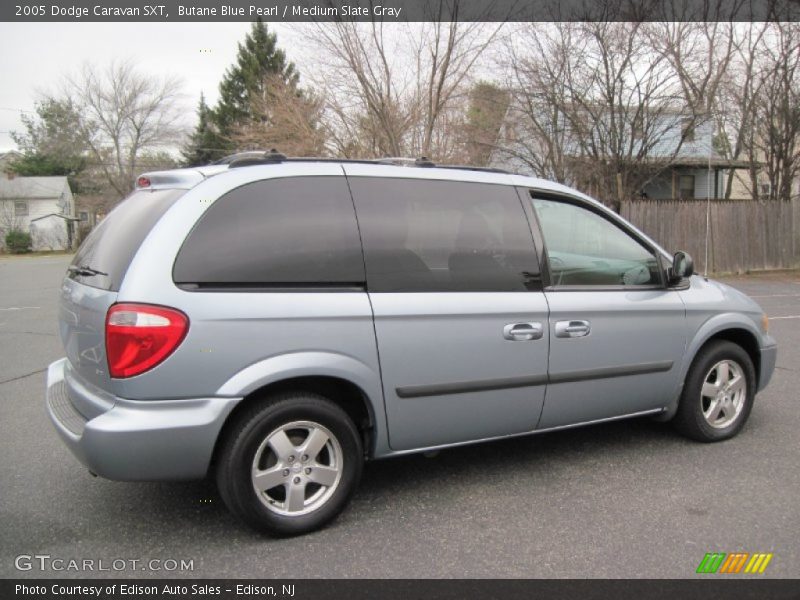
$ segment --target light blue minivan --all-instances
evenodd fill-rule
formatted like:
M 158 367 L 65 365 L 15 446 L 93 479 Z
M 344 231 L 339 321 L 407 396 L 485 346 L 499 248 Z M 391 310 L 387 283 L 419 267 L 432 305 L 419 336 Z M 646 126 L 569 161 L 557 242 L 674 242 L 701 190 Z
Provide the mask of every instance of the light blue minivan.
M 70 450 L 94 474 L 117 480 L 173 480 L 214 476 L 228 508 L 251 526 L 278 536 L 302 533 L 321 527 L 342 511 L 358 484 L 362 461 L 645 415 L 672 422 L 685 435 L 704 442 L 725 440 L 743 429 L 757 393 L 768 384 L 776 361 L 776 343 L 768 333 L 768 318 L 752 299 L 727 286 L 693 274 L 692 260 L 685 253 L 670 254 L 617 215 L 577 191 L 552 182 L 485 169 L 433 165 L 430 161 L 290 159 L 274 152 L 235 158 L 223 165 L 144 174 L 134 192 L 101 222 L 80 248 L 61 286 L 60 329 L 66 357 L 49 366 L 46 405 L 56 429 Z

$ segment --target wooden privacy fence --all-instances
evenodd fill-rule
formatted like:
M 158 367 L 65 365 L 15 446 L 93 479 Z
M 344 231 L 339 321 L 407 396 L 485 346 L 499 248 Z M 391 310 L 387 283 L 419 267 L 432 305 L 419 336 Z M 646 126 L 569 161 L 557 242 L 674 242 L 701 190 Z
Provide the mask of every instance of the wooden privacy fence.
M 796 199 L 791 202 L 758 202 L 751 200 L 711 200 L 710 208 L 709 272 L 743 272 L 749 270 L 791 268 L 800 266 L 800 202 Z M 694 258 L 696 272 L 704 271 L 707 201 L 699 200 L 638 200 L 622 202 L 620 214 L 670 251 L 685 250 Z

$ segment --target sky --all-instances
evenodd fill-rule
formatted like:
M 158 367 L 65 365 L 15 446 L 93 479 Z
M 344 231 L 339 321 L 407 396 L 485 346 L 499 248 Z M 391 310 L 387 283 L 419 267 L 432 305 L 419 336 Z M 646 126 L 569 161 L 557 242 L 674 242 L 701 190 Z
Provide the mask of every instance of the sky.
M 251 23 L 6 23 L 0 23 L 0 152 L 16 148 L 9 132 L 24 130 L 20 117 L 20 110 L 32 111 L 42 91 L 54 90 L 64 75 L 75 71 L 86 61 L 104 65 L 112 59 L 130 59 L 144 72 L 151 72 L 158 76 L 172 74 L 184 79 L 183 99 L 189 124 L 194 124 L 194 112 L 201 92 L 205 93 L 209 105 L 215 103 L 218 97 L 218 85 L 226 69 L 235 59 L 238 42 L 243 40 Z M 290 25 L 269 24 L 278 35 L 278 43 L 293 60 L 293 48 L 299 47 L 299 32 Z

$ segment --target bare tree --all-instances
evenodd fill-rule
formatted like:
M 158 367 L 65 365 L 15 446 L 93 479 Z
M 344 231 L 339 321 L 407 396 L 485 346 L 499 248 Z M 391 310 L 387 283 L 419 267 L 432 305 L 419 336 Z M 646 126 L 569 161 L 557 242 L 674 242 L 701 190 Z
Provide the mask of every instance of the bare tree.
M 715 99 L 714 113 L 719 133 L 718 150 L 733 162 L 747 165 L 746 177 L 739 180 L 749 195 L 758 200 L 791 199 L 793 192 L 793 185 L 800 174 L 800 26 L 792 22 L 738 24 L 734 27 L 731 65 Z M 732 170 L 728 177 L 725 195 L 730 198 L 736 177 Z
M 791 200 L 793 193 L 793 186 L 800 172 L 800 24 L 793 22 L 773 24 L 769 33 L 772 43 L 765 44 L 758 76 L 759 82 L 757 86 L 759 93 L 754 104 L 754 117 L 753 154 L 761 163 L 761 170 L 767 184 L 765 191 L 757 190 L 758 195 L 770 200 Z
M 387 34 L 388 27 L 382 22 L 363 24 L 341 21 L 320 23 L 308 33 L 310 43 L 323 49 L 319 55 L 322 63 L 320 83 L 325 90 L 331 120 L 328 124 L 335 151 L 350 157 L 377 155 L 402 155 L 404 133 L 412 121 L 411 111 L 403 97 L 404 88 L 408 85 L 407 73 L 399 73 L 393 62 L 397 41 Z
M 317 24 L 308 33 L 308 41 L 319 49 L 319 84 L 325 90 L 332 151 L 349 156 L 382 156 L 425 155 L 440 160 L 447 160 L 462 152 L 455 131 L 464 123 L 470 78 L 478 62 L 495 40 L 502 25 L 441 20 L 457 14 L 458 0 L 440 0 L 432 5 L 437 21 L 421 24 L 387 24 L 381 21 L 362 23 L 338 21 Z
M 430 23 L 424 29 L 416 49 L 418 78 L 416 89 L 418 98 L 417 107 L 417 137 L 411 142 L 415 151 L 418 147 L 420 155 L 431 156 L 452 154 L 452 149 L 444 150 L 442 137 L 437 138 L 437 129 L 441 122 L 448 120 L 448 110 L 457 107 L 459 116 L 463 115 L 464 100 L 467 94 L 467 83 L 476 63 L 494 41 L 501 28 L 496 25 L 488 26 L 478 23 L 460 23 L 456 21 L 445 22 L 440 20 L 447 3 L 441 0 L 435 5 L 438 9 L 437 20 Z
M 268 76 L 263 88 L 265 92 L 261 95 L 253 95 L 250 100 L 250 113 L 258 118 L 234 127 L 231 138 L 237 148 L 246 149 L 278 148 L 284 153 L 294 156 L 319 156 L 324 154 L 326 138 L 321 123 L 323 116 L 323 100 L 308 90 L 302 90 L 286 82 L 282 76 L 273 74 Z
M 138 72 L 130 62 L 113 61 L 101 69 L 87 62 L 77 74 L 65 78 L 60 93 L 65 98 L 71 98 L 80 116 L 78 125 L 80 132 L 88 147 L 92 164 L 104 181 L 118 197 L 124 196 L 134 187 L 134 178 L 145 155 L 155 156 L 161 151 L 176 144 L 183 131 L 178 103 L 181 83 L 173 77 L 159 77 Z
M 503 65 L 504 69 L 509 75 L 508 85 L 512 97 L 498 143 L 499 154 L 518 161 L 538 176 L 564 183 L 569 180 L 567 165 L 567 117 L 562 110 L 569 102 L 570 92 L 567 76 L 572 64 L 571 60 L 573 27 L 559 28 L 557 34 L 546 31 L 547 26 L 530 24 L 522 27 L 516 36 L 511 37 L 506 46 L 506 59 Z
M 656 23 L 626 22 L 527 24 L 506 47 L 505 64 L 513 97 L 505 129 L 499 141 L 499 152 L 512 157 L 541 176 L 571 183 L 600 197 L 616 210 L 622 200 L 635 196 L 645 185 L 673 166 L 696 128 L 709 119 L 709 105 L 725 70 L 727 55 L 714 44 L 722 37 L 713 31 L 707 43 L 689 47 L 681 38 L 682 34 L 697 42 L 697 32 L 688 31 L 682 24 L 672 27 Z
M 712 100 L 712 110 L 718 135 L 717 151 L 732 164 L 740 161 L 748 164 L 746 190 L 757 199 L 759 194 L 758 185 L 759 164 L 755 141 L 756 129 L 755 124 L 757 103 L 762 94 L 763 79 L 760 74 L 761 55 L 765 38 L 770 27 L 768 23 L 738 24 L 731 30 L 731 61 L 726 73 L 720 84 L 719 90 Z M 736 176 L 732 168 L 728 173 L 725 189 L 725 198 L 731 198 Z
M 677 76 L 681 91 L 684 108 L 703 119 L 708 118 L 718 107 L 715 103 L 734 56 L 734 24 L 721 22 L 681 22 L 655 23 L 650 29 L 650 43 L 655 51 L 665 56 Z

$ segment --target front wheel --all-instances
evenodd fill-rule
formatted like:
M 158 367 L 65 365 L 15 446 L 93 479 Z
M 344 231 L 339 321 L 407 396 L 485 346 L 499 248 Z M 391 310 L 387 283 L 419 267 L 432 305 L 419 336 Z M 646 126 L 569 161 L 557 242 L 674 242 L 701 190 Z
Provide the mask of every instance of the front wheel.
M 755 370 L 751 359 L 745 350 L 732 342 L 722 340 L 711 343 L 699 352 L 689 371 L 674 422 L 678 431 L 690 438 L 704 442 L 713 442 L 728 439 L 734 436 L 742 429 L 751 411 L 756 390 L 755 383 Z
M 320 528 L 337 516 L 346 505 L 355 490 L 361 475 L 363 460 L 360 436 L 349 417 L 341 408 L 319 395 L 308 393 L 290 393 L 270 398 L 239 416 L 226 436 L 220 450 L 216 473 L 219 491 L 229 510 L 253 528 L 275 535 L 297 535 Z

